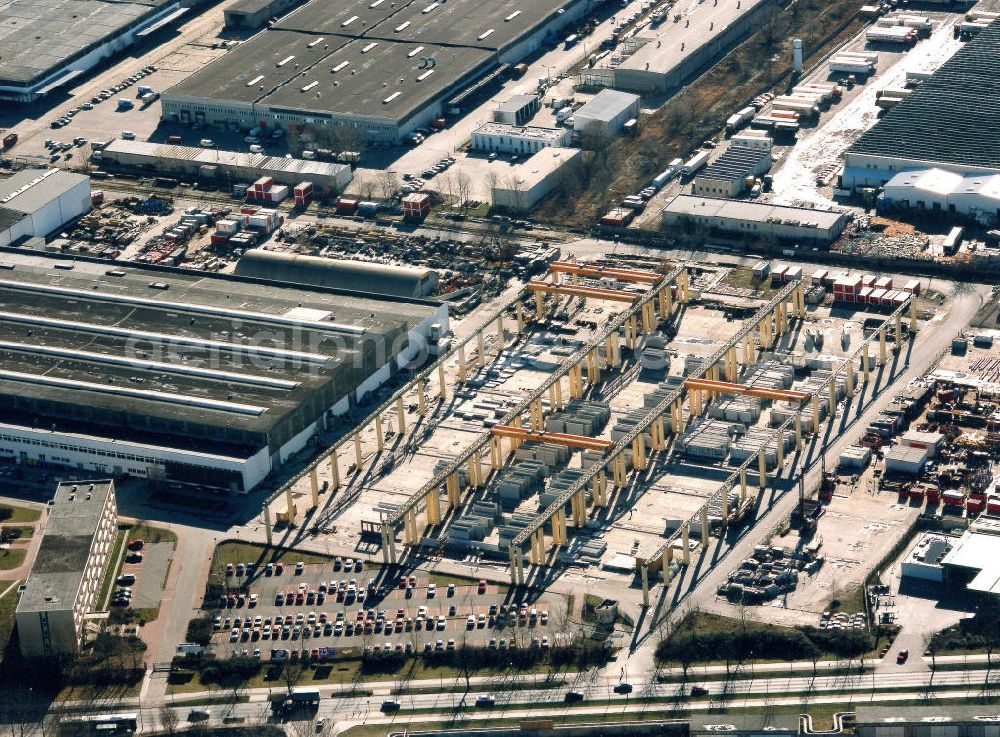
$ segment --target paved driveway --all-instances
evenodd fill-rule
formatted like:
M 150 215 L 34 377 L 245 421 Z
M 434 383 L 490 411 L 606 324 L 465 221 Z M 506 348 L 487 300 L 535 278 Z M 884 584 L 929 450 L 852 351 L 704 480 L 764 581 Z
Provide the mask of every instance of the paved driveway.
M 155 543 L 144 546 L 143 553 L 142 570 L 138 576 L 134 590 L 132 608 L 152 608 L 158 606 L 162 598 L 165 581 L 173 554 L 174 547 L 172 543 Z

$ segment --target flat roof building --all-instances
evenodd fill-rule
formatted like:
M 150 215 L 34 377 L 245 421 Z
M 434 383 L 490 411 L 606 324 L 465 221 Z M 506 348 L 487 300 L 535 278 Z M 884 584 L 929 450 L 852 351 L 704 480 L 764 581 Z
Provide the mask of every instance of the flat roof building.
M 38 551 L 16 608 L 15 618 L 21 655 L 27 659 L 77 653 L 83 640 L 85 619 L 100 604 L 97 599 L 116 536 L 117 508 L 114 484 L 112 480 L 60 483 L 57 487 L 48 514 Z
M 349 165 L 256 154 L 119 139 L 115 139 L 100 152 L 102 162 L 128 169 L 143 169 L 160 174 L 171 174 L 209 179 L 234 180 L 250 183 L 263 176 L 272 178 L 276 183 L 294 186 L 304 181 L 311 181 L 318 192 L 329 194 L 342 192 L 354 177 Z
M 494 122 L 522 126 L 526 124 L 539 110 L 541 106 L 538 96 L 534 94 L 518 94 L 500 103 L 494 111 Z
M 592 99 L 574 112 L 574 130 L 579 132 L 596 130 L 611 135 L 617 134 L 628 120 L 638 117 L 640 98 L 636 95 L 615 90 L 602 90 Z
M 34 236 L 46 236 L 91 210 L 91 192 L 90 177 L 58 169 L 41 170 L 37 169 L 26 169 L 0 182 L 0 209 L 8 214 L 0 213 L 0 246 L 9 246 L 24 238 Z
M 494 206 L 520 211 L 531 208 L 557 186 L 564 176 L 572 176 L 572 164 L 578 161 L 582 153 L 580 149 L 572 148 L 545 148 L 532 156 L 524 163 L 516 165 L 508 176 L 500 179 L 492 189 L 492 201 Z
M 432 329 L 447 331 L 448 309 L 440 303 L 246 277 L 7 250 L 0 257 L 0 452 L 7 460 L 144 478 L 161 484 L 179 483 L 225 493 L 247 493 L 343 413 L 405 365 L 426 355 Z
M 776 12 L 780 6 L 775 0 L 720 0 L 713 4 L 698 4 L 683 8 L 670 8 L 668 15 L 678 15 L 657 26 L 647 26 L 624 44 L 625 58 L 619 65 L 586 68 L 581 71 L 581 82 L 647 94 L 661 94 L 674 91 L 732 48 L 737 42 L 751 34 Z
M 926 706 L 892 705 L 871 706 L 859 704 L 855 709 L 855 734 L 859 737 L 996 737 L 1000 732 L 1000 716 L 995 705 L 954 704 Z
M 589 13 L 592 0 L 549 0 L 485 5 L 474 0 L 378 2 L 350 0 L 333 7 L 324 0 L 311 0 L 256 36 L 163 93 L 162 106 L 164 119 L 226 127 L 251 128 L 262 122 L 271 127 L 304 126 L 321 144 L 344 126 L 367 140 L 393 142 L 438 117 L 463 90 L 537 49 L 562 28 Z
M 689 195 L 678 195 L 665 206 L 662 212 L 664 225 L 679 227 L 695 225 L 706 228 L 715 233 L 731 237 L 750 238 L 772 237 L 781 240 L 828 245 L 842 233 L 848 219 L 845 213 L 839 212 Z
M 960 174 L 1000 174 L 1000 130 L 994 122 L 1000 118 L 1000 64 L 995 63 L 1000 53 L 1000 20 L 996 20 L 967 43 L 854 143 L 845 152 L 845 169 L 841 179 L 842 186 L 851 189 L 864 186 L 880 187 L 904 170 L 937 168 Z
M 281 16 L 300 4 L 303 0 L 238 0 L 224 9 L 225 24 L 227 27 L 244 29 L 253 28 L 261 28 L 273 18 Z
M 106 58 L 113 56 L 184 12 L 178 0 L 9 0 L 0 5 L 0 98 L 20 102 L 31 102 L 70 82 Z
M 522 127 L 494 122 L 485 122 L 475 129 L 471 135 L 470 149 L 531 155 L 547 147 L 563 147 L 570 143 L 573 134 L 568 129 L 536 127 Z

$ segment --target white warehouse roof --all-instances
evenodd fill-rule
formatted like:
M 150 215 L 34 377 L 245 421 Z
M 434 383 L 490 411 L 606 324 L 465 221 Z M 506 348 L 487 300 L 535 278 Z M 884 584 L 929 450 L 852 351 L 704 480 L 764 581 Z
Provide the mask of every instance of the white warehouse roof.
M 0 182 L 0 206 L 9 209 L 28 214 L 36 212 L 69 191 L 90 180 L 88 176 L 58 169 L 41 170 L 29 169 L 20 172 Z

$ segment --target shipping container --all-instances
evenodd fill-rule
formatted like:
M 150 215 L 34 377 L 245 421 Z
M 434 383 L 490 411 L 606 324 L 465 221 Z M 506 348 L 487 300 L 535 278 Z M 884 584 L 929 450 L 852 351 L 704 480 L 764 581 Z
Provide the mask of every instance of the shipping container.
M 740 110 L 729 117 L 726 122 L 726 130 L 731 133 L 734 132 L 749 122 L 755 116 L 756 110 L 751 105 Z
M 11 133 L 6 135 L 3 139 L 3 149 L 6 150 L 11 148 L 17 143 L 18 139 L 18 134 L 14 133 Z
M 343 197 L 338 197 L 335 203 L 335 209 L 338 214 L 346 215 L 353 214 L 357 208 L 357 200 L 355 199 Z
M 685 162 L 681 170 L 684 177 L 689 178 L 696 172 L 707 165 L 710 157 L 710 151 L 700 151 Z
M 402 202 L 404 218 L 411 221 L 424 219 L 430 214 L 430 195 L 425 193 L 410 193 L 404 197 Z

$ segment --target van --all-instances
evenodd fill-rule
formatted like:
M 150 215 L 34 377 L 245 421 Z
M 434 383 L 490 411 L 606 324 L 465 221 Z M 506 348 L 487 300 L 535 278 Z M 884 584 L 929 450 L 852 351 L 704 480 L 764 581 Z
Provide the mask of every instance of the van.
M 258 154 L 262 153 L 263 149 L 260 145 L 253 144 L 249 146 L 249 151 L 252 153 Z
M 197 722 L 209 720 L 211 715 L 209 710 L 204 708 L 195 708 L 190 711 L 188 717 L 188 722 Z
M 134 140 L 136 136 L 134 132 L 128 131 L 122 131 L 121 138 L 125 140 Z
M 201 147 L 210 148 L 216 147 L 212 139 L 205 139 L 201 139 L 200 143 Z
M 302 150 L 302 158 L 306 160 L 315 160 L 316 156 L 314 151 L 308 150 Z

